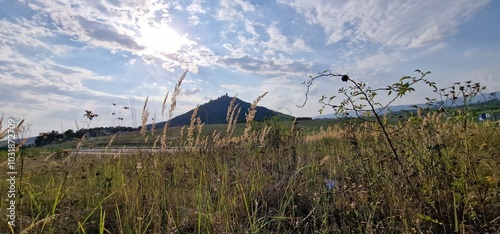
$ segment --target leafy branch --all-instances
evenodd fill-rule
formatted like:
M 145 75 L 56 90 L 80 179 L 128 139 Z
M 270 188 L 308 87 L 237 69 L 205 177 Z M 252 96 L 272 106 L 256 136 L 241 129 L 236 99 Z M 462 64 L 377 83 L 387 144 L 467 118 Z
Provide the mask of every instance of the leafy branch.
M 356 116 L 361 120 L 375 123 L 380 126 L 380 131 L 383 135 L 389 147 L 394 159 L 401 169 L 405 168 L 405 164 L 396 147 L 389 131 L 387 118 L 381 116 L 393 102 L 411 92 L 416 90 L 412 87 L 417 83 L 422 82 L 437 91 L 435 82 L 431 82 L 425 78 L 431 72 L 423 72 L 420 70 L 414 70 L 421 76 L 417 77 L 407 76 L 402 77 L 399 81 L 386 87 L 378 88 L 370 88 L 366 83 L 352 79 L 347 75 L 333 73 L 329 70 L 326 70 L 313 77 L 311 76 L 309 80 L 303 83 L 307 88 L 305 95 L 305 100 L 303 104 L 297 107 L 302 108 L 307 102 L 310 89 L 315 80 L 324 77 L 341 77 L 341 81 L 352 84 L 347 89 L 342 87 L 337 92 L 345 98 L 338 103 L 334 103 L 337 96 L 333 95 L 328 97 L 324 95 L 318 100 L 323 106 L 319 111 L 321 114 L 326 107 L 330 107 L 335 110 L 336 114 L 340 114 L 344 116 L 350 116 L 349 112 L 354 112 Z M 408 176 L 405 176 L 405 180 L 415 198 L 432 209 L 434 206 L 421 198 L 417 189 Z M 375 99 L 380 91 L 385 91 L 391 97 L 389 101 L 383 104 Z M 368 120 L 369 116 L 375 117 Z
M 297 107 L 301 108 L 305 106 L 309 98 L 308 96 L 312 85 L 316 79 L 324 77 L 334 77 L 339 76 L 343 82 L 349 83 L 353 84 L 347 89 L 342 87 L 337 92 L 346 98 L 337 104 L 332 103 L 338 97 L 334 95 L 329 97 L 324 95 L 318 101 L 323 105 L 319 112 L 322 113 L 326 107 L 331 107 L 337 114 L 348 115 L 353 110 L 358 117 L 362 118 L 363 115 L 379 115 L 385 112 L 390 105 L 396 100 L 411 92 L 416 91 L 413 87 L 416 83 L 423 82 L 435 90 L 437 90 L 435 83 L 424 78 L 431 72 L 423 72 L 419 70 L 415 70 L 415 72 L 419 73 L 420 77 L 403 76 L 399 81 L 389 86 L 375 89 L 368 86 L 365 83 L 353 80 L 349 76 L 331 72 L 330 70 L 326 70 L 314 76 L 310 76 L 308 81 L 303 83 L 307 88 L 305 95 L 305 102 L 301 105 L 297 105 Z M 386 91 L 389 97 L 394 93 L 390 100 L 384 104 L 374 100 L 380 91 Z M 372 122 L 366 118 L 365 120 Z

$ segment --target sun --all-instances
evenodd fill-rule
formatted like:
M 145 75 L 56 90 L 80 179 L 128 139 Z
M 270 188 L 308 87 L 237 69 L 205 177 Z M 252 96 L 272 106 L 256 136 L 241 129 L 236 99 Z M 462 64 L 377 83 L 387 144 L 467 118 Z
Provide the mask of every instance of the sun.
M 145 47 L 145 51 L 146 50 L 153 53 L 160 53 L 165 54 L 174 53 L 180 50 L 184 46 L 192 44 L 188 39 L 180 35 L 174 30 L 167 25 L 156 27 L 146 24 L 141 27 L 140 34 L 138 40 L 141 46 Z

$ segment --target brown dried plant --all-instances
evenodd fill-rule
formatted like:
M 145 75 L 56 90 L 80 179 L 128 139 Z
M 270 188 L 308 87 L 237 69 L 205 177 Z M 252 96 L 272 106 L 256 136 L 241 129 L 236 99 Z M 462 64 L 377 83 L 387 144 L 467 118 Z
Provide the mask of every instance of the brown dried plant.
M 146 133 L 146 127 L 147 121 L 149 117 L 150 113 L 147 109 L 148 97 L 147 97 L 144 104 L 142 111 L 142 126 L 140 132 L 140 134 L 144 136 Z
M 157 136 L 153 144 L 153 148 L 156 148 L 157 144 L 161 137 L 160 135 L 158 136 Z
M 108 149 L 112 144 L 116 137 L 116 133 L 114 134 L 113 134 L 108 143 L 106 147 L 105 152 L 108 152 Z
M 2 116 L 0 118 L 0 139 L 3 139 L 7 134 L 8 129 L 6 129 L 2 130 L 3 125 L 2 125 L 4 117 L 3 113 Z
M 233 120 L 234 113 L 236 109 L 239 104 L 238 104 L 235 106 L 234 104 L 236 100 L 237 95 L 235 95 L 232 99 L 229 106 L 227 111 L 226 120 L 228 123 L 227 129 L 226 131 L 228 135 L 230 133 Z
M 195 126 L 197 119 L 197 114 L 199 107 L 199 105 L 197 105 L 195 109 L 194 109 L 190 119 L 190 124 L 187 130 L 188 145 L 192 147 L 194 143 L 194 132 Z
M 239 107 L 237 113 L 236 111 L 236 115 L 234 116 L 231 130 L 230 135 L 232 135 L 236 126 L 236 124 L 238 120 L 238 116 L 239 116 L 241 111 L 241 107 Z
M 239 114 L 241 110 L 241 108 L 238 108 L 239 104 L 237 104 L 232 108 L 231 113 L 228 122 L 228 126 L 226 131 L 228 136 L 230 136 L 233 134 Z M 237 113 L 236 111 L 237 108 Z M 236 112 L 236 116 L 235 114 Z
M 246 115 L 246 126 L 244 132 L 243 139 L 247 138 L 248 137 L 251 130 L 252 130 L 252 126 L 251 124 L 255 117 L 256 112 L 257 112 L 256 108 L 258 103 L 268 92 L 266 92 L 256 98 L 249 109 L 247 114 Z
M 234 104 L 236 100 L 237 95 L 235 95 L 232 99 L 228 108 L 227 115 L 226 114 L 226 119 L 228 122 L 232 120 L 232 118 L 230 118 L 232 114 L 234 108 Z
M 261 131 L 259 139 L 259 143 L 260 147 L 264 147 L 266 145 L 268 138 L 269 132 L 271 131 L 272 127 L 266 125 L 262 131 Z
M 169 93 L 168 91 L 163 101 L 162 105 L 162 109 L 161 114 L 162 112 L 162 118 L 164 118 L 165 108 L 166 110 L 166 104 L 169 94 Z
M 228 128 L 228 132 L 230 128 L 230 124 L 232 121 L 232 117 L 234 113 L 234 109 L 236 108 L 234 105 L 234 104 L 236 100 L 237 95 L 235 95 L 232 99 L 229 105 L 226 116 L 226 121 L 229 123 Z
M 197 123 L 197 134 L 195 146 L 201 146 L 199 145 L 200 143 L 200 137 L 204 124 L 205 123 L 201 123 L 201 120 L 199 116 L 197 119 L 196 125 Z
M 167 146 L 167 132 L 170 121 L 171 120 L 173 116 L 173 112 L 175 109 L 177 101 L 177 97 L 180 93 L 180 87 L 189 69 L 187 69 L 182 75 L 179 79 L 174 89 L 171 99 L 171 105 L 169 111 L 169 116 L 167 121 L 164 126 L 161 137 L 161 146 L 162 150 L 166 150 Z

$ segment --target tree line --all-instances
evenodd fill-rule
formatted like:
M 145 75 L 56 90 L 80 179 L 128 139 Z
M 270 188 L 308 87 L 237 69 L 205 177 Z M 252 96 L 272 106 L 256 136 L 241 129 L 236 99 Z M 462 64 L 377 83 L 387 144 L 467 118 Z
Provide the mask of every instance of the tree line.
M 90 138 L 101 136 L 109 135 L 126 132 L 137 131 L 139 128 L 127 127 L 98 127 L 94 128 L 86 129 L 81 129 L 76 131 L 69 129 L 62 133 L 54 130 L 47 132 L 39 133 L 35 140 L 35 146 L 43 146 L 47 145 L 60 143 L 80 139 L 85 136 L 85 137 Z

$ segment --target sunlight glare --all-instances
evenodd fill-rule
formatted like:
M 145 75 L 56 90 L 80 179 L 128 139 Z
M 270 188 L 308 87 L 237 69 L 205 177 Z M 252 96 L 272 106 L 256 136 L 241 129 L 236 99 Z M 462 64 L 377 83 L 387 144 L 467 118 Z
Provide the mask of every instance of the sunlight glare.
M 190 44 L 189 40 L 181 36 L 176 32 L 168 26 L 154 27 L 147 25 L 141 29 L 139 43 L 151 52 L 156 53 L 165 53 L 163 54 L 173 53 L 181 49 L 182 46 Z

